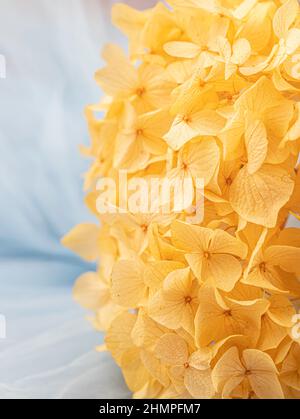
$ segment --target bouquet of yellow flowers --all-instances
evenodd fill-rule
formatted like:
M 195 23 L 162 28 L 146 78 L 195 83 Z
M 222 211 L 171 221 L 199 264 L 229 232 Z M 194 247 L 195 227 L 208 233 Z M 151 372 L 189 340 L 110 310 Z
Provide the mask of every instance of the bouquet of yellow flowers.
M 300 237 L 298 228 L 287 226 L 288 218 L 300 219 L 300 173 L 297 168 L 300 142 L 300 9 L 297 0 L 169 0 L 167 5 L 159 3 L 153 8 L 140 12 L 120 3 L 113 8 L 113 21 L 129 38 L 129 54 L 114 45 L 108 45 L 102 53 L 107 65 L 96 73 L 96 81 L 106 94 L 101 103 L 87 107 L 86 112 L 92 146 L 81 150 L 94 161 L 85 177 L 86 203 L 98 220 L 97 224 L 80 224 L 64 237 L 63 243 L 88 261 L 99 260 L 98 272 L 86 272 L 76 282 L 73 295 L 79 303 L 94 312 L 92 321 L 96 329 L 105 331 L 105 346 L 122 370 L 126 383 L 136 398 L 300 398 L 300 317 L 298 313 L 300 297 Z

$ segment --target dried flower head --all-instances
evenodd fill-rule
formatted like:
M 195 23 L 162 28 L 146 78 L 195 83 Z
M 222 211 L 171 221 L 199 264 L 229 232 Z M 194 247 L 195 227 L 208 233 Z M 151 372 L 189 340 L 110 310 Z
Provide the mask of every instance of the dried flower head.
M 122 370 L 127 384 L 136 397 L 149 398 L 179 397 L 196 398 L 300 398 L 300 333 L 297 324 L 300 295 L 300 236 L 298 228 L 286 228 L 287 217 L 300 218 L 300 173 L 297 168 L 300 140 L 300 9 L 297 0 L 278 1 L 242 0 L 168 0 L 168 7 L 159 2 L 153 9 L 138 11 L 123 4 L 115 5 L 112 15 L 114 23 L 129 39 L 129 56 L 125 55 L 118 46 L 110 45 L 103 50 L 106 67 L 96 73 L 96 81 L 107 95 L 99 104 L 87 107 L 86 113 L 92 145 L 83 152 L 94 160 L 84 182 L 87 190 L 86 204 L 98 219 L 97 225 L 81 224 L 64 237 L 63 243 L 87 260 L 98 260 L 98 271 L 86 273 L 79 278 L 74 289 L 75 300 L 95 313 L 92 321 L 97 329 L 104 330 L 106 346 Z M 176 203 L 178 211 L 159 213 L 153 211 L 124 211 L 124 190 L 115 188 L 121 172 L 127 172 L 130 180 L 143 179 L 143 188 L 147 188 L 153 179 L 179 181 L 173 193 L 164 195 L 163 207 L 176 202 L 180 188 L 185 190 L 185 199 L 193 205 L 191 211 Z M 99 213 L 97 203 L 99 195 L 98 180 L 105 177 L 111 179 L 106 192 L 111 211 L 106 214 Z M 198 177 L 203 179 L 202 199 L 205 214 L 200 220 L 189 216 L 198 209 L 194 194 Z M 128 200 L 138 201 L 137 190 L 132 189 Z M 151 200 L 155 203 L 159 193 L 154 193 Z M 96 118 L 99 111 L 105 116 L 100 120 Z

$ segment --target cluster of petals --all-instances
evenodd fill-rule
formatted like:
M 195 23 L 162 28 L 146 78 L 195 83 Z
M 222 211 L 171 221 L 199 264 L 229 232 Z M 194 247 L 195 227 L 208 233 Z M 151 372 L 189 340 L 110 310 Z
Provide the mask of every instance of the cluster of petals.
M 105 345 L 98 350 L 108 350 L 122 370 L 126 382 L 135 398 L 300 398 L 300 236 L 298 227 L 287 227 L 287 220 L 300 218 L 300 172 L 298 166 L 300 135 L 300 8 L 297 0 L 171 0 L 142 12 L 123 4 L 117 4 L 112 11 L 113 23 L 129 38 L 128 54 L 113 44 L 103 50 L 104 68 L 96 72 L 96 82 L 105 94 L 100 103 L 86 107 L 86 115 L 92 144 L 82 149 L 83 154 L 92 158 L 92 164 L 85 176 L 86 204 L 98 222 L 80 224 L 64 237 L 63 244 L 88 261 L 98 261 L 98 271 L 85 273 L 76 281 L 74 298 L 93 314 L 90 319 L 96 329 L 105 332 Z M 204 178 L 204 219 L 193 224 L 185 211 L 170 214 L 117 212 L 109 214 L 98 214 L 96 203 L 99 192 L 96 186 L 99 178 L 108 177 L 117 181 L 121 170 L 149 181 L 152 177 L 189 179 Z

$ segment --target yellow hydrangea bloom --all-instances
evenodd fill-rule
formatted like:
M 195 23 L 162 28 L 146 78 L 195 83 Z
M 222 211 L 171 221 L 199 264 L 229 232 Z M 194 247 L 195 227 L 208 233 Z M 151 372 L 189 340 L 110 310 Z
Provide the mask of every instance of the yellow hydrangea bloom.
M 76 227 L 62 239 L 64 245 L 85 259 L 99 262 L 98 272 L 87 272 L 78 279 L 74 288 L 74 299 L 94 314 L 91 320 L 96 329 L 105 331 L 105 346 L 122 370 L 126 383 L 136 398 L 300 398 L 300 260 L 300 229 L 286 227 L 288 216 L 300 221 L 300 173 L 298 165 L 300 140 L 300 8 L 297 0 L 217 0 L 167 0 L 168 7 L 160 3 L 150 9 L 139 11 L 123 4 L 114 5 L 112 15 L 114 24 L 128 37 L 129 51 L 127 56 L 118 46 L 108 45 L 103 52 L 106 67 L 96 72 L 96 81 L 106 95 L 99 104 L 87 106 L 86 117 L 92 144 L 81 151 L 93 160 L 84 182 L 87 193 L 85 202 L 96 218 L 96 224 L 84 223 Z M 162 183 L 149 193 L 156 206 L 143 211 L 124 207 L 129 201 L 146 205 L 145 193 L 156 182 L 169 181 L 174 189 L 169 195 Z M 110 179 L 106 187 L 109 205 L 114 211 L 104 214 L 99 211 L 99 180 Z M 125 201 L 128 186 L 115 187 L 125 170 L 131 187 Z M 183 203 L 177 203 L 180 191 L 186 192 Z M 163 190 L 163 200 L 159 203 L 159 187 Z M 203 217 L 196 216 L 202 207 Z

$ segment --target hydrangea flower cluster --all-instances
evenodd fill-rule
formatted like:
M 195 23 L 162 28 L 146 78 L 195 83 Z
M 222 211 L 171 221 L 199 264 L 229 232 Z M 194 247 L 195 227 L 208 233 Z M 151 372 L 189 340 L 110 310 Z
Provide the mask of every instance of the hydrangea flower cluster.
M 136 398 L 300 398 L 300 316 L 297 312 L 300 299 L 300 229 L 286 227 L 287 217 L 300 218 L 300 172 L 297 168 L 300 142 L 300 16 L 298 0 L 169 0 L 167 5 L 159 3 L 153 8 L 140 12 L 120 3 L 113 8 L 113 22 L 129 38 L 129 53 L 125 54 L 118 46 L 108 45 L 102 53 L 107 65 L 96 73 L 96 80 L 106 96 L 99 104 L 87 107 L 86 113 L 91 139 L 91 147 L 81 150 L 94 161 L 85 177 L 86 203 L 97 219 L 97 224 L 84 223 L 74 228 L 63 240 L 64 244 L 88 261 L 99 260 L 98 272 L 87 272 L 77 280 L 74 290 L 75 300 L 94 313 L 91 320 L 96 329 L 105 331 L 105 346 L 122 370 L 126 383 Z M 155 178 L 188 180 L 203 179 L 204 219 L 194 222 L 187 210 L 167 213 L 116 211 L 101 214 L 97 208 L 99 178 L 109 178 L 118 183 L 120 171 L 127 172 L 129 179 L 143 178 L 146 183 Z M 165 199 L 173 202 L 176 197 L 175 192 Z M 121 208 L 119 192 L 115 206 Z

